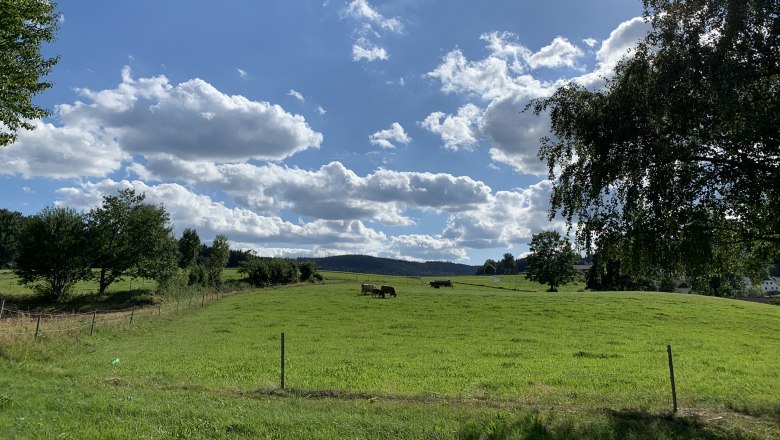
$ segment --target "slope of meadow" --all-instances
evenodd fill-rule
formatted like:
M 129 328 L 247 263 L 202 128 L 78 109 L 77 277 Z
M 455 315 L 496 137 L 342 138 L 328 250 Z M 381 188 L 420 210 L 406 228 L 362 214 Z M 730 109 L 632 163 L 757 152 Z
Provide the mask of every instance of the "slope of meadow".
M 780 438 L 780 307 L 699 296 L 656 293 L 596 293 L 571 291 L 552 294 L 517 277 L 454 277 L 455 288 L 430 289 L 427 279 L 328 273 L 326 284 L 261 290 L 229 297 L 209 306 L 177 315 L 99 331 L 93 336 L 11 343 L 0 347 L 0 430 L 10 438 L 255 438 L 259 437 L 552 438 Z M 400 296 L 384 300 L 358 295 L 363 281 L 393 283 Z M 673 346 L 680 414 L 672 418 L 666 344 Z M 280 332 L 286 333 L 286 391 L 279 390 Z

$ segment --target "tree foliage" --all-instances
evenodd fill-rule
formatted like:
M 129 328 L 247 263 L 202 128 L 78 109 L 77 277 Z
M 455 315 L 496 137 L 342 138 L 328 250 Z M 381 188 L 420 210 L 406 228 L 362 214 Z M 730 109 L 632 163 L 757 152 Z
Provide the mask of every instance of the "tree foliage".
M 83 215 L 69 208 L 57 207 L 48 207 L 36 215 L 29 218 L 24 222 L 19 238 L 15 272 L 23 284 L 34 285 L 36 290 L 57 299 L 67 293 L 77 282 L 91 278 L 91 260 L 88 250 L 88 241 L 87 226 Z M 37 284 L 42 280 L 44 284 Z
M 246 260 L 240 263 L 239 273 L 245 276 L 245 279 L 252 285 L 258 287 L 263 287 L 273 285 L 294 283 L 298 281 L 300 273 L 296 265 L 293 261 L 285 259 L 267 258 L 263 258 L 250 254 Z M 314 264 L 312 263 L 303 263 L 306 264 Z M 311 276 L 315 276 L 316 273 Z
M 199 253 L 201 249 L 201 242 L 196 230 L 191 228 L 186 228 L 183 232 L 178 242 L 178 248 L 180 256 L 178 264 L 180 268 L 188 268 L 195 265 Z
M 574 267 L 579 258 L 568 240 L 561 237 L 559 233 L 554 231 L 544 231 L 533 236 L 529 247 L 530 253 L 527 257 L 526 278 L 532 281 L 536 281 L 542 284 L 548 284 L 550 287 L 548 291 L 555 292 L 559 286 L 577 280 L 580 276 L 579 272 Z
M 12 266 L 15 260 L 17 252 L 17 243 L 19 239 L 20 231 L 24 217 L 21 213 L 4 209 L 0 209 L 0 268 Z
M 228 263 L 230 249 L 228 240 L 225 235 L 219 234 L 214 239 L 210 248 L 210 251 L 206 268 L 210 285 L 214 286 L 218 286 L 222 284 L 222 280 L 221 278 L 224 268 Z
M 48 74 L 57 62 L 58 57 L 44 58 L 41 53 L 41 43 L 51 42 L 57 29 L 59 15 L 55 10 L 55 3 L 42 0 L 0 0 L 0 146 L 11 144 L 16 140 L 18 129 L 32 130 L 34 126 L 29 120 L 39 119 L 47 115 L 48 111 L 31 103 L 33 96 L 51 87 L 51 83 L 39 79 Z
M 155 206 L 143 203 L 146 195 L 137 193 L 132 189 L 122 189 L 117 195 L 105 196 L 102 205 L 91 210 L 88 216 L 90 243 L 94 267 L 98 269 L 98 285 L 100 294 L 104 294 L 109 285 L 127 275 L 140 276 L 158 279 L 169 275 L 175 267 L 178 260 L 178 249 L 169 224 L 169 216 L 163 206 Z
M 539 156 L 547 162 L 553 186 L 550 217 L 560 212 L 571 225 L 578 224 L 578 239 L 589 249 L 597 248 L 608 259 L 621 260 L 624 269 L 637 273 L 661 268 L 665 273 L 722 274 L 728 271 L 749 272 L 753 269 L 739 262 L 775 259 L 780 253 L 780 104 L 780 3 L 775 0 L 644 0 L 646 16 L 654 28 L 630 56 L 620 62 L 604 90 L 592 91 L 574 84 L 565 85 L 551 97 L 533 102 L 534 111 L 550 113 L 553 136 L 542 139 Z
M 317 276 L 319 275 L 316 263 L 312 262 L 304 262 L 299 265 L 300 281 L 314 281 L 322 278 L 320 277 Z

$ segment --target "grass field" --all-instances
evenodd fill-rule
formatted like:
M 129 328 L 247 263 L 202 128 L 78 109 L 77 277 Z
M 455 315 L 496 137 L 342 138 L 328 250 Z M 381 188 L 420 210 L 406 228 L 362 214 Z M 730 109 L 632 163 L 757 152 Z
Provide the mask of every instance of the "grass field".
M 45 338 L 35 345 L 28 340 L 0 346 L 0 437 L 9 438 L 685 438 L 780 438 L 780 307 L 699 296 L 655 293 L 580 293 L 581 285 L 553 295 L 519 277 L 452 277 L 455 288 L 431 289 L 427 279 L 327 272 L 325 284 L 261 290 L 229 297 L 204 308 L 73 339 Z M 382 300 L 359 295 L 359 284 L 365 281 L 394 284 L 399 298 Z M 673 345 L 680 413 L 672 418 L 666 344 Z M 286 391 L 279 390 L 280 332 L 286 333 Z

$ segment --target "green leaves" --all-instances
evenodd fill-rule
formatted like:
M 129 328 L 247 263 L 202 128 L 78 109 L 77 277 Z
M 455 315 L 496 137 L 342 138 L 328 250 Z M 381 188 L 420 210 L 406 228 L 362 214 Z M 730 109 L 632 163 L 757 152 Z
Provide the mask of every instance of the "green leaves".
M 652 33 L 619 65 L 603 91 L 590 91 L 574 84 L 562 87 L 552 97 L 535 101 L 531 106 L 537 114 L 550 113 L 553 137 L 542 139 L 539 155 L 547 163 L 554 185 L 551 200 L 551 217 L 559 213 L 572 225 L 578 225 L 578 239 L 590 250 L 596 248 L 625 263 L 623 267 L 639 274 L 660 270 L 669 273 L 698 273 L 716 270 L 718 255 L 729 254 L 741 259 L 780 258 L 780 220 L 776 209 L 780 195 L 780 48 L 780 3 L 770 0 L 729 1 L 721 0 L 645 0 L 647 16 L 654 26 Z M 767 242 L 774 249 L 757 257 L 751 249 L 764 248 Z
M 34 105 L 31 100 L 33 96 L 51 87 L 52 83 L 40 81 L 41 77 L 47 75 L 58 61 L 57 57 L 47 59 L 42 57 L 40 47 L 42 43 L 52 41 L 57 28 L 59 14 L 55 12 L 56 5 L 50 1 L 36 0 L 0 0 L 0 147 L 15 142 L 18 129 L 34 129 L 29 120 L 42 118 L 50 113 L 45 109 Z
M 19 240 L 15 272 L 23 284 L 34 284 L 43 279 L 44 285 L 37 285 L 35 289 L 56 299 L 67 293 L 76 282 L 90 278 L 91 274 L 86 223 L 83 215 L 71 209 L 56 206 L 46 208 L 38 214 L 27 219 L 22 228 Z
M 579 258 L 572 248 L 568 240 L 561 237 L 559 233 L 554 231 L 545 231 L 533 236 L 529 247 L 531 253 L 527 256 L 526 278 L 532 281 L 537 281 L 541 284 L 549 284 L 551 293 L 557 291 L 558 286 L 577 280 L 580 275 L 574 266 Z

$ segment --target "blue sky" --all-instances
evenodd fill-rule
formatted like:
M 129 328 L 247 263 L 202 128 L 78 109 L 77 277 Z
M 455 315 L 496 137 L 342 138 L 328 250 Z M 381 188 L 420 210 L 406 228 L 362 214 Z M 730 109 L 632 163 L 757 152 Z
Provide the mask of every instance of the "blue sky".
M 45 53 L 62 57 L 49 78 L 56 85 L 35 100 L 55 113 L 0 153 L 0 178 L 4 187 L 2 207 L 33 215 L 47 205 L 61 204 L 85 211 L 119 189 L 132 186 L 169 210 L 177 235 L 186 227 L 195 227 L 205 242 L 222 232 L 236 247 L 271 256 L 319 256 L 353 253 L 419 260 L 444 260 L 476 264 L 509 252 L 522 256 L 533 232 L 564 227 L 559 220 L 547 221 L 549 188 L 544 166 L 536 157 L 539 138 L 547 133 L 549 120 L 521 112 L 530 99 L 547 96 L 567 80 L 597 90 L 618 61 L 647 31 L 639 0 L 553 1 L 394 0 L 384 1 L 226 0 L 220 3 L 193 1 L 60 1 L 61 23 L 57 41 L 45 47 Z

